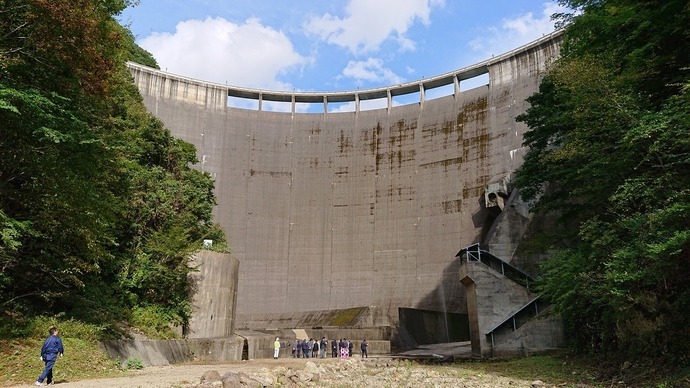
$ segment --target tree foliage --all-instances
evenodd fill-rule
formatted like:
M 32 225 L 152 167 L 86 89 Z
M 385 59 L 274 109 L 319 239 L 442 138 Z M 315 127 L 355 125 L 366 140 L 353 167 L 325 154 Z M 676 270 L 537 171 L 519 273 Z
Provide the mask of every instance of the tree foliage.
M 176 323 L 184 323 L 189 314 L 187 257 L 209 236 L 222 243 L 224 234 L 212 221 L 211 212 L 215 202 L 211 177 L 189 167 L 196 162 L 194 146 L 172 137 L 159 121 L 147 113 L 123 61 L 136 60 L 155 66 L 153 58 L 135 44 L 132 35 L 113 18 L 131 2 L 122 0 L 0 0 L 0 195 L 0 303 L 4 319 L 20 319 L 31 315 L 63 312 L 74 317 L 100 322 L 127 317 L 130 309 L 150 309 Z
M 616 351 L 631 356 L 662 356 L 687 363 L 690 344 L 690 288 L 687 283 L 690 278 L 690 124 L 690 8 L 688 1 L 591 0 L 560 2 L 580 12 L 570 16 L 561 58 L 543 79 L 539 92 L 530 98 L 531 108 L 519 118 L 530 126 L 524 142 L 531 149 L 517 175 L 516 185 L 527 198 L 537 198 L 534 211 L 557 211 L 561 216 L 560 249 L 543 267 L 542 288 L 565 318 L 572 343 L 582 351 Z

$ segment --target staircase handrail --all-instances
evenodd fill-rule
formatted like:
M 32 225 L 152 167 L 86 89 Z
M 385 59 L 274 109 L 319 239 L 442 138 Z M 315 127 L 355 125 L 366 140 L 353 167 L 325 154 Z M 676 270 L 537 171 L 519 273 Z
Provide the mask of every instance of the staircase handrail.
M 520 269 L 493 255 L 486 250 L 482 249 L 479 243 L 476 243 L 460 250 L 455 256 L 461 260 L 467 262 L 480 262 L 495 270 L 515 282 L 524 286 L 529 290 L 530 288 L 530 283 L 534 283 L 534 278 Z M 500 271 L 492 265 L 493 263 L 500 267 Z
M 491 345 L 495 347 L 495 342 L 494 333 L 500 328 L 507 324 L 511 324 L 511 331 L 515 331 L 520 327 L 527 323 L 527 321 L 519 325 L 516 318 L 518 314 L 520 314 L 528 309 L 532 310 L 526 315 L 531 319 L 535 317 L 548 308 L 551 304 L 547 299 L 537 296 L 503 321 L 496 325 L 485 334 L 488 338 L 489 335 L 491 339 Z M 539 303 L 541 298 L 541 306 Z

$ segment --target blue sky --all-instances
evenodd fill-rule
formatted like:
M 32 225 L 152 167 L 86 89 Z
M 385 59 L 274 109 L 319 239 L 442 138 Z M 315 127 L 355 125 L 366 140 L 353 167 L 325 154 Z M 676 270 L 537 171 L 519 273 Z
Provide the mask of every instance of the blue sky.
M 154 55 L 162 70 L 201 80 L 237 86 L 284 91 L 346 91 L 391 85 L 425 78 L 455 70 L 505 52 L 538 38 L 554 30 L 550 15 L 564 10 L 553 1 L 536 0 L 294 0 L 140 0 L 139 5 L 126 9 L 120 17 L 121 23 L 130 27 L 139 44 Z

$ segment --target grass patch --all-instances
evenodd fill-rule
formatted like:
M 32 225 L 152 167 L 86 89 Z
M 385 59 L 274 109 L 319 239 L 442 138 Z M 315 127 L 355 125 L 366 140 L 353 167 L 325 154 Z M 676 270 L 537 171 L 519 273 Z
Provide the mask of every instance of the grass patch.
M 115 362 L 109 359 L 98 346 L 96 342 L 86 341 L 76 338 L 62 337 L 65 352 L 65 356 L 57 361 L 53 371 L 54 379 L 56 383 L 72 382 L 87 379 L 122 376 L 126 375 Z M 44 364 L 40 359 L 40 350 L 44 340 L 36 339 L 18 339 L 16 340 L 0 340 L 0 385 L 4 386 L 33 383 L 44 368 Z
M 98 341 L 106 337 L 106 330 L 102 327 L 70 319 L 66 320 L 58 317 L 33 317 L 35 318 L 12 322 L 7 319 L 0 323 L 0 371 L 0 386 L 24 384 L 32 384 L 44 369 L 44 364 L 40 359 L 40 352 L 43 342 L 49 335 L 48 331 L 52 326 L 57 327 L 64 346 L 65 354 L 63 358 L 58 358 L 53 371 L 55 383 L 72 382 L 87 379 L 122 376 L 127 374 L 120 369 L 118 364 L 107 357 L 100 347 Z
M 564 350 L 541 355 L 503 360 L 462 360 L 450 365 L 435 365 L 439 368 L 455 368 L 457 377 L 467 377 L 483 375 L 494 375 L 519 380 L 531 381 L 540 380 L 546 384 L 553 386 L 574 387 L 579 385 L 608 387 L 612 386 L 649 387 L 661 388 L 690 387 L 690 368 L 682 368 L 675 365 L 665 364 L 657 360 L 648 360 L 635 363 L 627 363 L 612 359 L 588 356 L 574 356 L 569 352 Z
M 561 353 L 554 353 L 546 355 L 537 355 L 528 357 L 502 360 L 478 361 L 464 361 L 453 364 L 460 369 L 459 375 L 494 375 L 523 380 L 540 380 L 547 384 L 554 385 L 560 385 L 593 384 L 596 380 L 597 373 L 588 367 Z

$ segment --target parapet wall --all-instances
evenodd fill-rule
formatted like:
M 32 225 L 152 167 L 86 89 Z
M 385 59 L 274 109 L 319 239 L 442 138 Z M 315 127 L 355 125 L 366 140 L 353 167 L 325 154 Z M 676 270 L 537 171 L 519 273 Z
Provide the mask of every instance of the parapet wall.
M 226 231 L 234 256 L 241 262 L 236 315 L 299 312 L 350 308 L 360 306 L 380 306 L 396 320 L 399 307 L 466 313 L 465 289 L 458 281 L 454 255 L 460 247 L 480 241 L 486 215 L 481 202 L 485 186 L 511 174 L 522 163 L 525 126 L 514 119 L 527 109 L 525 99 L 537 90 L 542 72 L 559 51 L 560 34 L 555 34 L 511 52 L 451 74 L 396 87 L 339 94 L 264 93 L 201 82 L 131 64 L 131 72 L 149 110 L 163 121 L 173 134 L 196 145 L 200 162 L 197 167 L 215 178 L 218 202 L 213 215 Z M 384 93 L 389 99 L 388 109 L 339 113 L 284 113 L 226 107 L 228 94 L 297 101 L 359 100 Z M 459 92 L 458 81 L 482 71 L 489 72 L 489 85 Z M 424 90 L 450 80 L 457 88 L 453 95 L 424 101 Z M 418 104 L 392 106 L 389 97 L 416 88 L 423 96 Z

